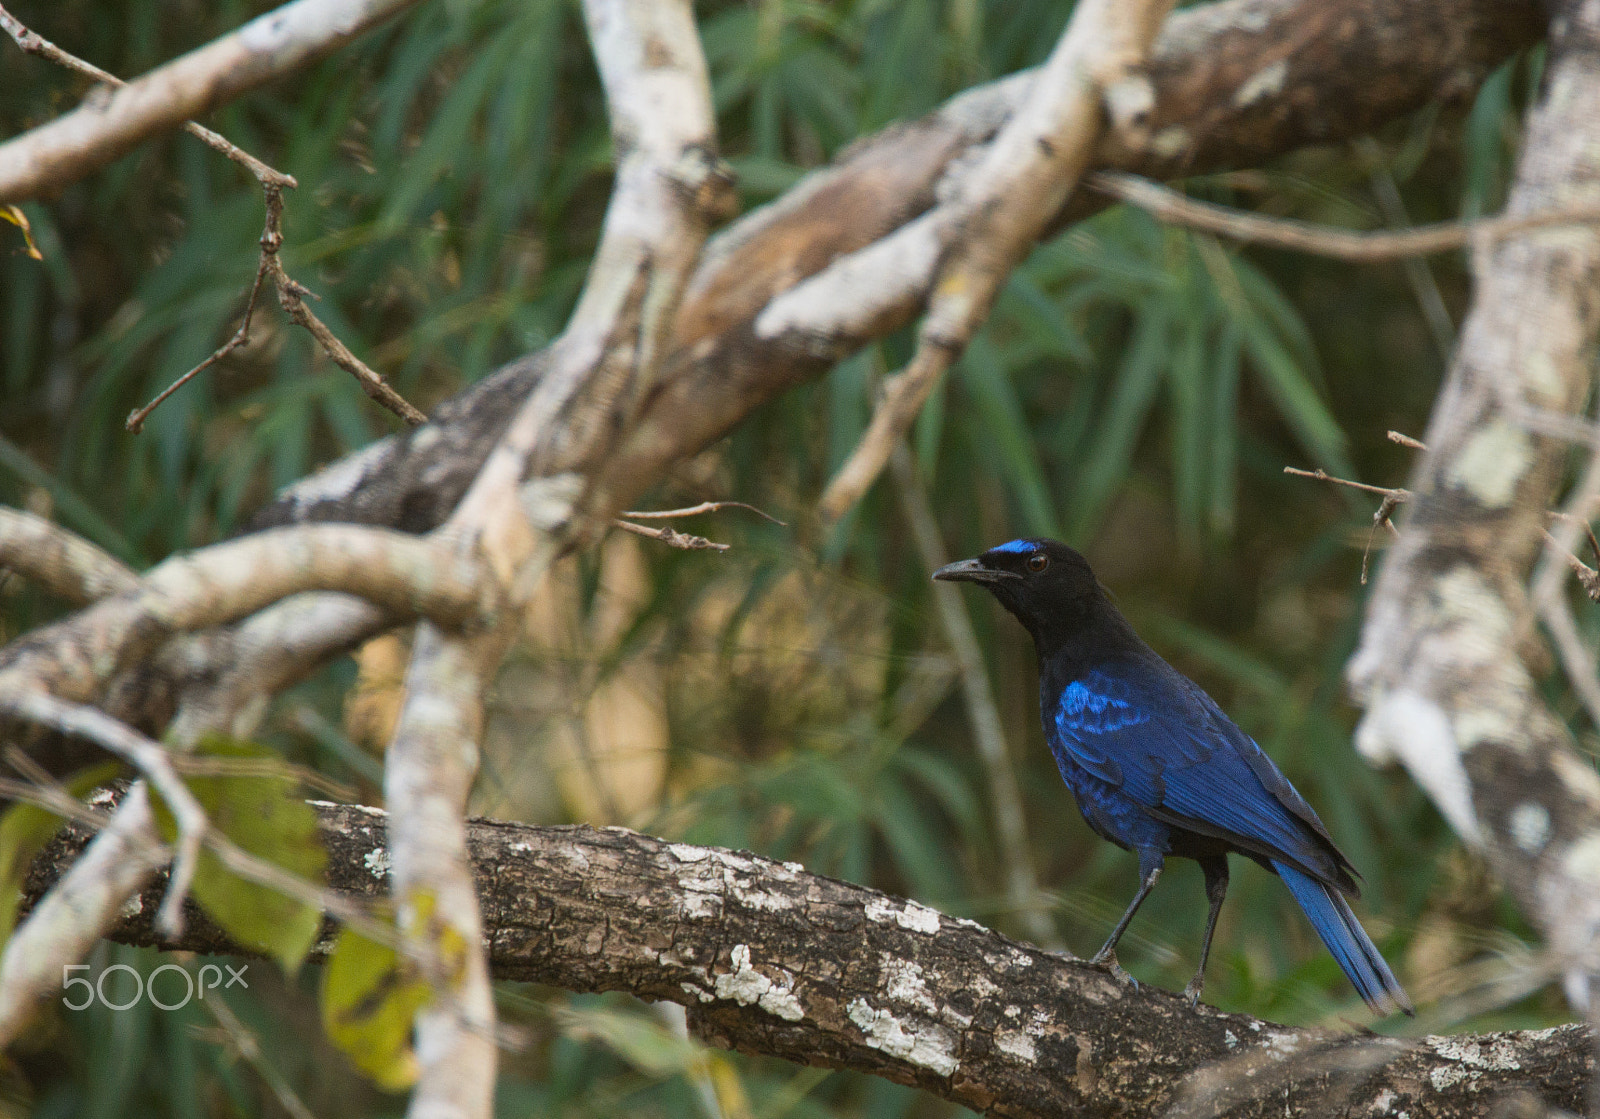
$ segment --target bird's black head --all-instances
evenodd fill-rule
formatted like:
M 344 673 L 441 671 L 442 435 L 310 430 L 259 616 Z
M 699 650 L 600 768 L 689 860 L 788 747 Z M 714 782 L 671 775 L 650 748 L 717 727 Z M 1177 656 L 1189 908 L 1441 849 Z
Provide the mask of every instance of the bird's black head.
M 946 565 L 933 573 L 935 580 L 968 581 L 982 584 L 1030 631 L 1043 654 L 1077 631 L 1097 607 L 1107 602 L 1104 591 L 1083 556 L 1064 543 L 1042 538 L 1021 538 L 998 545 L 975 558 Z

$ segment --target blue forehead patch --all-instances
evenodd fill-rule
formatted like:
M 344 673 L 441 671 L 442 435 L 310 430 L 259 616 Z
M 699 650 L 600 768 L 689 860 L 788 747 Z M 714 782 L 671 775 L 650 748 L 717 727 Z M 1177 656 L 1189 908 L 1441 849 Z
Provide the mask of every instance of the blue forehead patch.
M 1035 542 L 1025 539 L 1016 539 L 996 546 L 989 551 L 1003 553 L 1023 553 L 1035 551 L 1038 546 Z

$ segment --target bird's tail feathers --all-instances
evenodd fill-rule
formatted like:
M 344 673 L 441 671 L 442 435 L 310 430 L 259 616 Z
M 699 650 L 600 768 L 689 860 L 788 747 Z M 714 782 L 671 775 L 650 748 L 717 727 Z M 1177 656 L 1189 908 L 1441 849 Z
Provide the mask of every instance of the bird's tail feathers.
M 1391 970 L 1360 924 L 1343 896 L 1335 889 L 1288 864 L 1273 860 L 1273 868 L 1289 889 L 1326 946 L 1366 1003 L 1375 1013 L 1386 1015 L 1398 1010 L 1414 1016 L 1414 1008 Z

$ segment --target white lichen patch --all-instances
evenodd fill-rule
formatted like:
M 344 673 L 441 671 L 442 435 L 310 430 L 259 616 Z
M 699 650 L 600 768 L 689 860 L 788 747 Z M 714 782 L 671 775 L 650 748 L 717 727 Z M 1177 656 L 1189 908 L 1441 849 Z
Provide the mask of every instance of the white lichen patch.
M 1230 1051 L 1239 1045 L 1239 1038 L 1230 1030 L 1225 1030 L 1224 1039 L 1224 1044 Z
M 931 935 L 940 932 L 940 916 L 938 912 L 913 901 L 906 902 L 903 907 L 891 898 L 875 897 L 867 901 L 865 908 L 867 918 L 877 923 L 893 923 L 904 929 Z
M 1386 1114 L 1390 1112 L 1397 1097 L 1395 1093 L 1389 1088 L 1383 1088 L 1370 1104 L 1370 1110 L 1379 1114 Z
M 1514 1045 L 1507 1040 L 1497 1039 L 1486 1044 L 1470 1037 L 1436 1037 L 1427 1039 L 1427 1043 L 1438 1056 L 1454 1063 L 1437 1067 L 1429 1071 L 1429 1080 L 1437 1092 L 1466 1080 L 1471 1085 L 1480 1079 L 1485 1071 L 1519 1071 L 1522 1067 Z
M 1563 869 L 1568 877 L 1579 882 L 1600 880 L 1600 833 L 1592 833 L 1572 844 L 1563 861 Z
M 989 999 L 1000 992 L 1000 988 L 985 976 L 980 974 L 973 977 L 971 985 L 972 989 L 980 998 Z
M 1264 1040 L 1265 1045 L 1276 1057 L 1284 1058 L 1294 1055 L 1300 1049 L 1301 1039 L 1296 1034 L 1286 1031 L 1273 1031 Z
M 863 1032 L 865 1044 L 916 1066 L 928 1069 L 941 1076 L 950 1076 L 959 1067 L 955 1054 L 955 1037 L 950 1031 L 936 1024 L 917 1024 L 911 1028 L 887 1010 L 875 1010 L 864 998 L 858 997 L 847 1006 L 848 1018 Z
M 531 854 L 533 850 L 533 846 L 529 843 L 525 841 L 515 841 L 509 845 L 509 851 L 515 854 Z
M 1507 818 L 1507 830 L 1514 844 L 1527 855 L 1535 856 L 1544 848 L 1551 834 L 1551 820 L 1548 810 L 1535 802 L 1524 802 L 1513 808 Z
M 1236 108 L 1245 108 L 1260 101 L 1275 97 L 1281 92 L 1288 74 L 1288 58 L 1280 58 L 1247 79 L 1236 91 L 1233 100 Z
M 687 864 L 699 863 L 710 857 L 712 853 L 709 849 L 685 844 L 674 843 L 669 845 L 668 850 L 679 862 Z
M 1033 1039 L 1022 1031 L 1002 1031 L 996 1035 L 995 1044 L 999 1051 L 1017 1060 L 1030 1064 L 1036 1062 L 1037 1054 Z
M 321 501 L 342 499 L 351 493 L 366 479 L 367 475 L 386 461 L 393 450 L 390 439 L 383 439 L 373 443 L 360 451 L 337 460 L 332 464 L 285 489 L 280 496 L 289 501 L 297 513 Z
M 695 998 L 702 1003 L 708 1003 L 714 1001 L 715 997 L 712 993 L 697 985 L 686 981 L 679 984 L 680 988 L 687 994 Z
M 884 952 L 881 957 L 884 992 L 888 998 L 931 1014 L 937 1013 L 938 1007 L 926 988 L 921 967 L 914 962 L 894 957 Z
M 754 968 L 751 962 L 751 953 L 749 945 L 741 944 L 732 948 L 731 957 L 733 970 L 717 976 L 715 982 L 715 993 L 718 998 L 730 999 L 741 1005 L 756 1005 L 770 1013 L 787 1021 L 798 1021 L 804 1017 L 804 1010 L 793 992 L 793 977 L 779 968 L 780 979 L 776 981 Z
M 1448 482 L 1464 489 L 1491 509 L 1509 505 L 1515 494 L 1517 484 L 1526 473 L 1533 460 L 1531 439 L 1528 433 L 1503 418 L 1496 417 L 1485 424 L 1471 436 L 1448 470 L 1446 476 Z
M 1191 133 L 1185 126 L 1173 124 L 1163 128 L 1154 135 L 1150 142 L 1150 149 L 1157 157 L 1171 160 L 1186 150 L 1191 142 Z
M 675 898 L 675 903 L 680 919 L 715 919 L 722 914 L 722 898 L 718 894 L 702 892 L 691 887 L 686 889 Z
M 367 853 L 364 857 L 363 862 L 368 871 L 377 879 L 386 879 L 390 874 L 392 865 L 389 851 L 384 847 L 377 847 Z

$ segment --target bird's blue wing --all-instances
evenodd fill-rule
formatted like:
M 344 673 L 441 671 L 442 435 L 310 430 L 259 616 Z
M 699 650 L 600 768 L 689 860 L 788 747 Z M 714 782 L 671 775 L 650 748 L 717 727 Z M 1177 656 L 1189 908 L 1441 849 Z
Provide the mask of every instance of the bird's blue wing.
M 1344 870 L 1348 865 L 1309 806 L 1259 747 L 1224 715 L 1208 695 L 1162 661 L 1158 667 L 1138 662 L 1125 674 L 1103 668 L 1093 670 L 1064 687 L 1054 711 L 1055 731 L 1061 746 L 1084 770 L 1117 787 L 1163 822 L 1225 840 L 1264 857 L 1289 861 L 1316 877 L 1353 885 Z

